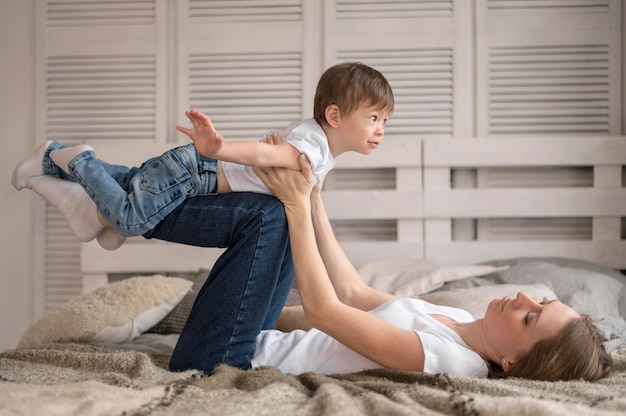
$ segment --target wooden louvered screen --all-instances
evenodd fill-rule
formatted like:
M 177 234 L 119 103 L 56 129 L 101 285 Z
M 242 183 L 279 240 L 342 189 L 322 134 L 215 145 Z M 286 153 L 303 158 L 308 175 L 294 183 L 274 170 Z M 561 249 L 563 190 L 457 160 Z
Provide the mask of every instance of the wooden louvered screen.
M 40 140 L 51 139 L 70 145 L 85 142 L 94 144 L 100 141 L 125 140 L 164 141 L 166 116 L 161 109 L 165 101 L 164 68 L 164 43 L 157 43 L 159 31 L 165 33 L 163 24 L 164 0 L 110 2 L 89 0 L 46 1 L 41 0 L 36 3 L 39 20 L 37 91 L 41 108 L 37 134 Z M 82 282 L 80 272 L 80 243 L 74 238 L 62 216 L 53 207 L 46 208 L 45 280 L 45 310 L 51 309 L 82 293 Z
M 187 122 L 183 112 L 193 106 L 207 113 L 228 140 L 253 139 L 272 129 L 311 115 L 315 87 L 322 70 L 339 61 L 360 60 L 381 70 L 389 79 L 396 96 L 396 109 L 386 129 L 386 140 L 395 146 L 410 140 L 538 135 L 567 135 L 573 142 L 581 135 L 619 135 L 621 130 L 622 1 L 614 0 L 399 0 L 391 2 L 352 0 L 176 0 L 69 0 L 61 1 L 37 0 L 37 69 L 37 138 L 57 138 L 68 144 L 80 141 L 149 143 L 187 141 L 174 127 Z M 378 214 L 369 216 L 365 199 L 363 219 L 333 218 L 339 239 L 348 241 L 359 239 L 408 241 L 410 249 L 421 246 L 413 240 L 433 232 L 460 240 L 552 239 L 576 239 L 589 236 L 614 239 L 626 226 L 620 218 L 531 219 L 521 224 L 517 218 L 457 218 L 446 224 L 422 222 L 421 211 L 393 220 Z M 497 169 L 487 166 L 453 168 L 438 172 L 442 183 L 471 188 L 544 186 L 549 187 L 623 186 L 623 166 L 571 166 L 534 169 Z M 48 209 L 46 251 L 47 308 L 52 307 L 79 291 L 77 244 L 54 209 Z M 378 192 L 395 189 L 413 193 L 422 191 L 421 171 L 408 163 L 397 169 L 386 162 L 372 169 L 342 165 L 340 157 L 338 168 L 326 181 L 327 190 L 341 200 L 356 189 Z M 419 147 L 408 146 L 411 156 L 420 157 Z
M 378 69 L 387 77 L 394 92 L 396 103 L 395 110 L 385 130 L 385 141 L 400 139 L 417 140 L 421 137 L 450 137 L 465 129 L 463 118 L 456 118 L 469 87 L 457 76 L 470 68 L 460 43 L 465 26 L 462 22 L 468 10 L 468 2 L 448 0 L 432 1 L 367 2 L 351 0 L 329 0 L 325 2 L 326 14 L 324 23 L 325 41 L 325 67 L 337 62 L 358 60 Z M 357 177 L 355 172 L 344 171 L 339 167 L 330 173 L 325 186 L 327 190 L 352 189 L 388 189 L 389 185 L 399 189 L 419 190 L 421 185 L 419 172 L 413 169 L 399 170 L 397 174 L 385 169 L 360 170 Z M 339 241 L 404 239 L 413 240 L 423 233 L 420 220 L 388 220 L 371 218 L 366 220 L 332 220 Z
M 315 85 L 306 80 L 313 62 L 319 62 L 319 57 L 313 48 L 307 48 L 306 29 L 317 16 L 308 10 L 302 1 L 275 1 L 263 0 L 240 2 L 205 0 L 191 0 L 187 2 L 181 1 L 179 9 L 180 46 L 178 68 L 181 75 L 178 87 L 180 115 L 190 106 L 206 113 L 228 140 L 250 139 L 260 139 L 268 130 L 281 128 L 312 113 L 313 89 Z
M 479 136 L 521 136 L 540 135 L 544 137 L 569 135 L 573 141 L 580 135 L 615 135 L 621 132 L 620 102 L 621 80 L 619 70 L 621 56 L 619 30 L 620 2 L 611 0 L 586 1 L 570 0 L 536 0 L 530 1 L 482 0 L 477 3 L 477 132 Z M 588 218 L 540 218 L 534 219 L 504 218 L 495 219 L 484 218 L 471 220 L 454 220 L 453 233 L 458 239 L 501 240 L 575 240 L 591 237 L 600 220 Z M 548 166 L 541 169 L 525 169 L 505 170 L 482 168 L 473 173 L 459 172 L 453 179 L 460 184 L 471 182 L 478 188 L 556 186 L 579 187 L 594 184 L 594 170 L 578 166 L 553 168 Z M 602 167 L 596 170 L 613 171 L 609 176 L 617 176 L 617 168 Z M 609 220 L 619 229 L 619 218 Z

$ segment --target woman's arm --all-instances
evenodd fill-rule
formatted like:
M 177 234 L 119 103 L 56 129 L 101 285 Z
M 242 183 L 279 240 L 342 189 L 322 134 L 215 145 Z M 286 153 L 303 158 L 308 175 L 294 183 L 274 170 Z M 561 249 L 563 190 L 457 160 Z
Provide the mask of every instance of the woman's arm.
M 208 116 L 192 108 L 185 113 L 193 125 L 193 130 L 177 125 L 177 130 L 185 134 L 193 141 L 196 148 L 201 155 L 223 161 L 263 168 L 270 167 L 282 167 L 296 170 L 300 169 L 297 159 L 300 151 L 286 143 L 270 144 L 259 141 L 225 142 L 223 136 L 216 130 Z
M 257 174 L 283 203 L 288 220 L 291 246 L 296 278 L 307 322 L 331 336 L 351 349 L 385 367 L 423 371 L 424 356 L 420 338 L 414 331 L 404 330 L 386 322 L 369 313 L 341 302 L 336 293 L 317 246 L 311 211 L 311 196 L 312 178 L 311 167 L 302 154 L 298 159 L 302 169 L 302 173 L 281 169 L 270 168 L 265 170 L 256 169 Z
M 321 197 L 319 185 L 313 191 L 311 195 L 313 224 L 318 248 L 326 269 L 340 300 L 349 305 L 367 311 L 373 309 L 383 303 L 394 298 L 392 294 L 378 290 L 364 283 L 351 262 L 339 244 L 335 236 Z

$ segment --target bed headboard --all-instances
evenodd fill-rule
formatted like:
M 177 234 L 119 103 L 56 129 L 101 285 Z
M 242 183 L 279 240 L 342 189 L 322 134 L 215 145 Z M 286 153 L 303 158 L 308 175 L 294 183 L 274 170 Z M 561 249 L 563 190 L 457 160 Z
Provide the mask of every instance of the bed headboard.
M 591 261 L 615 269 L 626 269 L 626 242 L 623 235 L 626 207 L 625 167 L 626 163 L 626 137 L 544 137 L 428 139 L 387 137 L 380 149 L 369 156 L 346 154 L 338 158 L 337 170 L 383 169 L 392 171 L 395 185 L 388 189 L 333 189 L 324 191 L 324 199 L 331 221 L 384 221 L 394 223 L 393 237 L 379 240 L 341 241 L 342 246 L 357 267 L 377 259 L 400 257 L 412 257 L 440 264 L 471 264 L 488 260 L 518 257 L 568 257 Z M 83 245 L 81 256 L 84 292 L 107 283 L 107 273 L 193 272 L 201 268 L 209 268 L 222 251 L 133 238 L 116 251 L 104 251 L 94 241 Z M 131 165 L 163 152 L 175 144 L 136 143 L 132 144 L 94 143 L 98 156 L 110 162 Z M 561 233 L 559 228 L 567 228 L 569 232 Z

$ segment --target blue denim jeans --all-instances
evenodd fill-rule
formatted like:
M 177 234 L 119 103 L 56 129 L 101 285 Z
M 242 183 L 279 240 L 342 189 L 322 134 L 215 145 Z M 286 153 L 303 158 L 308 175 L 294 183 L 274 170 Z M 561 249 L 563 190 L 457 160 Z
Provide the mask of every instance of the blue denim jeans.
M 199 195 L 217 195 L 217 178 L 218 164 L 217 160 L 199 157 L 193 143 L 172 149 L 157 157 L 149 159 L 138 168 L 131 168 L 122 173 L 119 166 L 115 167 L 112 175 L 110 165 L 104 164 L 98 159 L 93 151 L 85 151 L 69 162 L 69 174 L 80 183 L 94 201 L 100 213 L 107 222 L 121 234 L 127 236 L 135 236 L 142 235 L 152 229 L 187 198 Z
M 272 329 L 295 279 L 289 243 L 287 222 L 282 203 L 270 194 L 242 193 L 197 196 L 186 199 L 143 237 L 202 247 L 224 247 L 228 248 L 217 261 L 200 291 L 171 358 L 170 369 L 176 372 L 194 368 L 210 375 L 216 366 L 223 363 L 247 370 L 254 354 L 256 337 L 262 329 Z M 102 162 L 103 169 L 122 186 L 129 177 L 136 176 L 132 170 L 124 166 L 112 165 Z M 44 173 L 64 179 L 76 180 L 67 175 L 50 160 L 48 153 L 43 157 Z M 61 148 L 61 144 L 53 144 L 50 150 Z
M 230 193 L 216 196 L 198 196 L 186 200 L 151 231 L 147 233 L 145 237 L 198 246 L 215 247 L 228 247 L 213 267 L 206 282 L 200 291 L 171 358 L 170 369 L 174 371 L 197 369 L 210 374 L 217 364 L 224 363 L 247 370 L 254 355 L 256 337 L 262 329 L 272 328 L 285 302 L 294 278 L 293 266 L 288 241 L 288 228 L 282 203 L 272 196 L 252 193 Z

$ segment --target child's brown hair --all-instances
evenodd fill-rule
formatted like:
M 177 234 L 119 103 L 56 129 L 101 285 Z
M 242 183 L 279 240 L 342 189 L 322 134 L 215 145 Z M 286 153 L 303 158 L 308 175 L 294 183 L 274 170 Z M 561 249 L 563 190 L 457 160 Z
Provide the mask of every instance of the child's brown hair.
M 325 113 L 327 107 L 333 104 L 337 105 L 343 115 L 350 115 L 360 104 L 364 103 L 392 113 L 394 108 L 394 98 L 392 90 L 386 78 L 377 70 L 359 62 L 347 62 L 335 65 L 327 69 L 321 76 L 317 86 L 314 101 L 314 118 L 320 125 L 327 124 Z

